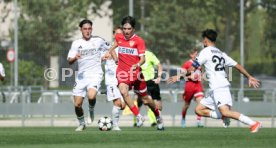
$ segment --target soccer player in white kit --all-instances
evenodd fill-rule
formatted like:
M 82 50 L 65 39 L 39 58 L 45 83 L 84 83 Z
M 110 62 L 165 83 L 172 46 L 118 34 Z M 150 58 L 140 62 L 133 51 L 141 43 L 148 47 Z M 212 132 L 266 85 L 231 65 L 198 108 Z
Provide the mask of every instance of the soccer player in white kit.
M 78 65 L 78 73 L 75 79 L 75 84 L 73 89 L 74 103 L 75 111 L 79 124 L 75 131 L 82 131 L 86 128 L 83 110 L 82 106 L 83 102 L 83 99 L 87 96 L 89 104 L 89 111 L 92 122 L 94 118 L 94 109 L 96 102 L 96 98 L 97 92 L 100 87 L 100 84 L 102 80 L 103 74 L 101 65 L 102 57 L 105 51 L 109 49 L 109 45 L 105 41 L 105 40 L 99 37 L 91 35 L 92 31 L 92 21 L 85 19 L 79 23 L 80 30 L 82 33 L 82 38 L 76 40 L 72 43 L 70 51 L 69 51 L 67 59 L 70 65 L 77 61 Z
M 217 32 L 211 29 L 207 29 L 202 33 L 204 49 L 200 52 L 197 58 L 193 63 L 193 67 L 196 68 L 200 66 L 200 65 L 204 65 L 208 80 L 210 89 L 208 96 L 200 101 L 196 108 L 196 114 L 217 119 L 223 118 L 225 124 L 230 124 L 229 118 L 231 118 L 239 121 L 250 126 L 250 129 L 252 133 L 258 132 L 258 130 L 261 126 L 261 123 L 257 121 L 254 121 L 250 118 L 238 112 L 231 110 L 232 100 L 230 90 L 230 84 L 226 77 L 225 68 L 226 66 L 230 67 L 234 67 L 241 73 L 247 77 L 249 82 L 249 86 L 256 88 L 260 85 L 259 81 L 252 76 L 239 64 L 230 57 L 215 46 L 217 36 Z
M 1 62 L 0 64 L 0 80 L 3 81 L 4 81 L 5 75 L 5 71 L 3 66 Z
M 109 101 L 113 101 L 112 116 L 113 126 L 112 130 L 120 131 L 119 124 L 118 124 L 121 111 L 122 110 L 125 108 L 125 103 L 119 89 L 118 90 L 117 84 L 118 86 L 118 81 L 116 77 L 116 73 L 117 65 L 112 57 L 111 57 L 105 61 L 105 81 L 107 92 L 107 100 Z M 120 27 L 116 27 L 113 31 L 113 35 L 115 36 L 115 34 L 120 33 L 122 33 L 122 29 Z M 116 52 L 118 52 L 116 48 Z

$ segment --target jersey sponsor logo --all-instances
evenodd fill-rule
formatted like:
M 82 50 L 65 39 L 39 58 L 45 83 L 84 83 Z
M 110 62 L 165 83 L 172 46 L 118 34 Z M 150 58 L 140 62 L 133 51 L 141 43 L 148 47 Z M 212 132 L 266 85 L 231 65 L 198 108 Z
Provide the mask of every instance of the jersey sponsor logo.
M 129 41 L 129 45 L 132 47 L 135 43 L 135 41 Z
M 88 56 L 92 56 L 98 53 L 97 49 L 87 49 L 79 51 L 80 55 L 84 57 Z
M 135 48 L 129 48 L 123 47 L 119 47 L 118 53 L 120 53 L 132 55 L 138 55 L 137 49 Z

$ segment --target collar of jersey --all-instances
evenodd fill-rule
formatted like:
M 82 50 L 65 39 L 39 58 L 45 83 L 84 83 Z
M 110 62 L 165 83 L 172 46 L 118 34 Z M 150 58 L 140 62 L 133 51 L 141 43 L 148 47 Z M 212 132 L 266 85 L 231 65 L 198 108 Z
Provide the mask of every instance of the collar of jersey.
M 135 38 L 136 34 L 134 34 L 128 39 L 127 39 L 124 37 L 125 40 L 131 40 L 134 36 Z

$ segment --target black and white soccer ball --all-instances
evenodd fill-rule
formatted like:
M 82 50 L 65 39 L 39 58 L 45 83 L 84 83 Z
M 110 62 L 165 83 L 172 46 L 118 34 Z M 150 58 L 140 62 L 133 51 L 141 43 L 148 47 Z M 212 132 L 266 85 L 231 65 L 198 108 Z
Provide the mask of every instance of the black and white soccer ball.
M 112 129 L 112 127 L 113 123 L 111 118 L 106 116 L 101 118 L 98 120 L 98 126 L 101 131 L 108 131 Z

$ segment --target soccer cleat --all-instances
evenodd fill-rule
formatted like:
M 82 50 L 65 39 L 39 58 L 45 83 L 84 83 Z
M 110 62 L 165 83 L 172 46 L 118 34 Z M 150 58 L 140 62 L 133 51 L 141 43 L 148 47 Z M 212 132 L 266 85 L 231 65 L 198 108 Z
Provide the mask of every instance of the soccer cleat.
M 138 115 L 136 118 L 136 123 L 137 127 L 140 127 L 144 124 L 142 123 L 146 120 L 142 117 L 144 116 Z
M 156 118 L 157 122 L 157 130 L 165 130 L 163 122 L 163 120 L 160 116 Z
M 181 127 L 184 128 L 186 127 L 186 122 L 184 118 L 181 120 Z
M 79 132 L 84 130 L 86 127 L 86 125 L 84 124 L 82 124 L 78 126 L 75 130 L 75 131 Z
M 222 118 L 223 122 L 223 126 L 224 128 L 228 128 L 230 125 L 230 121 L 231 123 L 230 118 L 226 117 L 223 116 Z
M 113 126 L 112 130 L 115 131 L 120 131 L 122 130 L 118 127 L 120 126 Z
M 151 124 L 151 127 L 154 127 L 158 124 L 154 122 L 154 123 Z
M 255 124 L 250 127 L 250 129 L 251 133 L 255 133 L 258 132 L 259 128 L 261 128 L 261 123 L 257 121 Z

